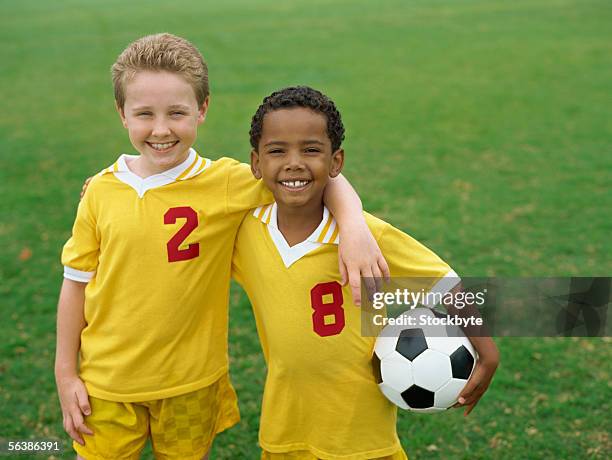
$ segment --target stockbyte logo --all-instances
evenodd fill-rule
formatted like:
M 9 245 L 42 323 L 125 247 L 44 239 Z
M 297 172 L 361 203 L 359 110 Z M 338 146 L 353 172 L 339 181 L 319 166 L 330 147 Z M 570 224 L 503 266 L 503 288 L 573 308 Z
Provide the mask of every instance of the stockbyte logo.
M 457 315 L 441 315 L 439 314 L 432 316 L 428 314 L 420 314 L 416 316 L 407 314 L 417 309 L 413 309 L 403 313 L 396 317 L 387 317 L 383 315 L 374 315 L 372 321 L 377 326 L 384 326 L 388 325 L 395 326 L 415 326 L 419 327 L 438 326 L 448 327 L 449 326 L 455 326 L 463 328 L 470 326 L 484 326 L 483 318 L 472 315 L 464 317 Z

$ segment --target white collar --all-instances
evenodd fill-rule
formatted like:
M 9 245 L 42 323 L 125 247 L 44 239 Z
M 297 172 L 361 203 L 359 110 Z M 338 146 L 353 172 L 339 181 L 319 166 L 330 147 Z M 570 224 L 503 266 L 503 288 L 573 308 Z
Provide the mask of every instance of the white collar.
M 146 178 L 142 178 L 133 173 L 127 166 L 127 159 L 134 159 L 139 157 L 137 156 L 124 154 L 120 156 L 116 162 L 112 165 L 100 172 L 99 175 L 110 173 L 114 174 L 116 178 L 130 186 L 137 192 L 141 199 L 148 190 L 163 186 L 177 181 L 189 179 L 198 175 L 210 166 L 212 162 L 208 159 L 200 157 L 194 149 L 190 148 L 188 156 L 184 162 L 170 169 Z
M 303 241 L 293 246 L 289 246 L 282 233 L 278 228 L 277 213 L 277 204 L 273 203 L 269 205 L 259 207 L 254 211 L 253 216 L 265 224 L 274 243 L 284 263 L 287 268 L 302 257 L 325 244 L 339 244 L 339 235 L 337 222 L 326 207 L 324 207 L 322 220 L 314 232 Z

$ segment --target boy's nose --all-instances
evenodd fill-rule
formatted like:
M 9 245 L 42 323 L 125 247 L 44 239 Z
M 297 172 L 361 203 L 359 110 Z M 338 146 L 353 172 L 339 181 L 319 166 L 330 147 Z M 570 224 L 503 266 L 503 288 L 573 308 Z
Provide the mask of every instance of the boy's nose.
M 285 169 L 291 170 L 302 169 L 303 167 L 303 163 L 301 160 L 301 156 L 299 152 L 290 152 L 288 156 L 287 157 L 287 161 L 285 165 Z
M 154 125 L 152 131 L 153 136 L 158 137 L 162 137 L 167 135 L 171 132 L 168 126 L 165 122 L 161 121 L 157 121 Z

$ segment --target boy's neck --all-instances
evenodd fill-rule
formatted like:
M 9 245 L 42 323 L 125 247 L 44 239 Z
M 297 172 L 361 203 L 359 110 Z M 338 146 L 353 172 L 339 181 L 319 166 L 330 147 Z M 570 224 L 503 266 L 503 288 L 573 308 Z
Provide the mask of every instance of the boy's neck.
M 140 154 L 135 158 L 126 157 L 125 161 L 128 168 L 132 173 L 136 175 L 142 179 L 147 179 L 147 178 L 155 175 L 164 173 L 171 170 L 184 163 L 189 157 L 189 152 L 188 150 L 184 157 L 178 163 L 174 165 L 170 165 L 166 168 L 156 168 L 149 165 L 145 159 Z
M 138 157 L 136 158 L 126 158 L 126 164 L 128 168 L 132 173 L 136 175 L 142 179 L 145 179 L 156 173 L 148 171 L 144 168 L 143 169 L 141 162 L 137 161 L 142 157 Z
M 278 228 L 283 235 L 289 246 L 291 247 L 304 241 L 314 232 L 321 222 L 323 217 L 323 201 L 303 206 L 295 207 L 287 206 L 277 203 L 277 222 Z

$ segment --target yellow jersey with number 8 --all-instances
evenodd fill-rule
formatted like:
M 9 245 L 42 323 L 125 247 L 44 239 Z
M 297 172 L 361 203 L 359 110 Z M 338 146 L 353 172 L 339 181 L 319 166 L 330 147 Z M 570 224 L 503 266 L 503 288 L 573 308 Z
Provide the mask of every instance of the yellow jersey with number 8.
M 371 362 L 375 338 L 361 335 L 361 309 L 353 305 L 350 287 L 341 287 L 338 266 L 338 230 L 336 222 L 326 208 L 320 226 L 303 242 L 290 247 L 277 227 L 276 203 L 258 209 L 246 216 L 238 234 L 233 260 L 233 275 L 243 286 L 252 304 L 258 331 L 268 369 L 262 405 L 259 440 L 263 450 L 273 453 L 308 451 L 318 458 L 333 459 L 356 459 L 385 457 L 397 453 L 401 448 L 396 432 L 396 407 L 383 396 L 376 383 Z M 366 221 L 380 247 L 394 277 L 421 277 L 437 280 L 455 275 L 449 266 L 431 251 L 407 235 L 373 216 L 366 214 Z

